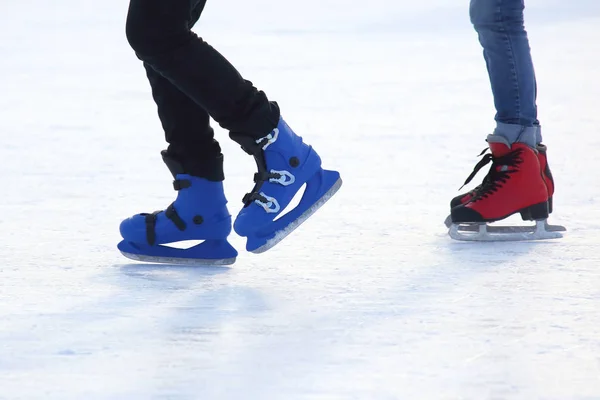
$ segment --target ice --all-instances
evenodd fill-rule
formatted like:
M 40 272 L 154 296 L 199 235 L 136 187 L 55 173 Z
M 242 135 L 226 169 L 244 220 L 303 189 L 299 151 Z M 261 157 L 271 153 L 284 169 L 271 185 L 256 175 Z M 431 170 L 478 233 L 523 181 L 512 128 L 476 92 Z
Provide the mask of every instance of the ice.
M 451 240 L 443 223 L 451 199 L 473 167 L 493 125 L 493 105 L 480 47 L 468 19 L 468 1 L 373 0 L 364 4 L 338 0 L 272 1 L 210 0 L 196 31 L 231 60 L 240 72 L 280 104 L 287 122 L 321 153 L 325 168 L 340 170 L 344 184 L 340 191 L 306 223 L 269 252 L 257 256 L 244 251 L 244 238 L 230 237 L 241 255 L 232 267 L 198 268 L 131 263 L 117 251 L 119 222 L 133 213 L 164 208 L 172 201 L 171 177 L 159 155 L 165 144 L 144 72 L 123 35 L 127 1 L 14 1 L 0 5 L 0 284 L 0 399 L 232 399 L 257 400 L 519 399 L 600 400 L 600 190 L 597 169 L 600 84 L 600 4 L 594 0 L 528 0 L 526 17 L 538 75 L 540 117 L 557 188 L 550 222 L 567 226 L 564 239 L 533 243 L 462 243 Z M 215 125 L 225 153 L 226 187 L 232 213 L 237 214 L 243 194 L 251 189 L 255 163 Z

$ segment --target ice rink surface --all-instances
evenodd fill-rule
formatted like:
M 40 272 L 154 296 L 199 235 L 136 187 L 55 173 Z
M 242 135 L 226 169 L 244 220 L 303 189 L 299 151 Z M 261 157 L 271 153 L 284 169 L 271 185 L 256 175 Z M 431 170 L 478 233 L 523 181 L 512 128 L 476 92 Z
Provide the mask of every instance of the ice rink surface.
M 142 66 L 129 47 L 124 32 L 127 2 L 4 0 L 0 12 L 0 399 L 347 400 L 464 400 L 600 400 L 600 182 L 597 160 L 600 143 L 600 4 L 595 0 L 527 0 L 526 17 L 539 84 L 539 110 L 557 188 L 551 222 L 566 225 L 569 233 L 561 240 L 531 243 L 463 243 L 451 241 L 443 224 L 451 199 L 471 171 L 493 127 L 494 110 L 481 50 L 469 21 L 467 0 L 372 0 L 365 4 L 338 0 L 272 1 L 210 0 L 195 31 L 230 59 L 243 75 L 280 104 L 285 118 L 323 157 L 324 167 L 340 170 L 345 184 L 335 197 L 284 242 L 261 256 L 244 252 L 244 241 L 233 234 L 231 241 L 241 253 L 231 268 L 195 268 L 132 263 L 116 250 L 120 220 L 134 213 L 164 209 L 172 200 L 171 177 L 159 157 L 165 143 Z M 219 127 L 215 128 L 225 151 L 226 188 L 231 214 L 237 215 L 243 194 L 251 189 L 255 164 Z

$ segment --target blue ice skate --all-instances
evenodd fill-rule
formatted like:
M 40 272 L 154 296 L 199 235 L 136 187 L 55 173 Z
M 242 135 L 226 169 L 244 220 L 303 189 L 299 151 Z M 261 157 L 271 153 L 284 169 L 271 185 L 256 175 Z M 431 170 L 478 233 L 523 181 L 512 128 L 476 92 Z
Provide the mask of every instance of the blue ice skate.
M 246 152 L 254 156 L 258 169 L 254 177 L 255 186 L 252 191 L 244 196 L 244 206 L 234 222 L 234 229 L 239 235 L 247 238 L 246 250 L 255 253 L 261 253 L 276 245 L 312 215 L 338 191 L 342 184 L 339 172 L 321 169 L 321 159 L 312 147 L 302 142 L 302 138 L 296 135 L 281 118 L 277 127 L 265 137 L 255 140 L 232 134 L 232 138 L 238 142 Z M 301 200 L 297 206 L 286 214 L 280 215 L 305 183 L 306 188 Z
M 181 165 L 163 152 L 163 158 L 175 178 L 173 185 L 178 194 L 176 199 L 166 210 L 134 215 L 121 223 L 120 230 L 123 239 L 118 245 L 118 249 L 127 257 L 134 260 L 159 263 L 201 265 L 226 265 L 233 264 L 238 254 L 227 240 L 232 228 L 230 215 L 228 211 L 222 182 L 215 182 L 183 173 Z M 203 242 L 187 249 L 172 247 L 167 244 L 190 240 Z

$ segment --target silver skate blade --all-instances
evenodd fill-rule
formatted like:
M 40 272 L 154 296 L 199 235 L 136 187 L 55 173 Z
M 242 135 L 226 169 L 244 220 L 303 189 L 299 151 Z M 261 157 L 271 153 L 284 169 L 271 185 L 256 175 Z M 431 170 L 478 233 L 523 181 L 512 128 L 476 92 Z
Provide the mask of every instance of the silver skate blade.
M 204 266 L 227 265 L 235 264 L 236 258 L 218 259 L 194 259 L 190 258 L 168 257 L 164 257 L 150 256 L 121 252 L 127 258 L 137 261 L 161 264 L 183 265 L 194 266 Z
M 538 225 L 522 226 L 498 226 L 488 225 L 486 229 L 488 233 L 514 233 L 535 232 Z M 548 232 L 566 232 L 566 227 L 559 225 L 554 225 L 548 224 L 547 219 L 544 222 L 544 230 Z M 458 230 L 464 232 L 475 232 L 479 231 L 479 224 L 458 224 Z M 447 227 L 449 227 L 453 224 L 451 222 Z
M 564 236 L 560 232 L 566 230 L 561 226 L 556 226 L 562 231 L 546 231 L 547 221 L 536 221 L 536 226 L 501 226 L 491 227 L 485 224 L 472 224 L 466 225 L 452 224 L 448 233 L 451 238 L 460 241 L 478 241 L 485 242 L 508 241 L 530 241 L 552 239 L 562 238 Z
M 276 232 L 274 237 L 268 240 L 263 246 L 251 251 L 252 253 L 259 254 L 264 252 L 270 249 L 279 243 L 296 229 L 310 217 L 330 199 L 332 198 L 335 193 L 339 190 L 343 183 L 341 177 L 335 182 L 335 183 L 322 197 L 295 220 L 290 223 L 283 229 Z

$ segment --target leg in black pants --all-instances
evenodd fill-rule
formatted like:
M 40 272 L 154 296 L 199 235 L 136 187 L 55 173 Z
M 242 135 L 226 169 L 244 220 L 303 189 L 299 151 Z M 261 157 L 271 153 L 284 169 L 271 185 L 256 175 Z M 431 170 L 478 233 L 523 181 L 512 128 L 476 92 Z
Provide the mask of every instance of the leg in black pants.
M 255 158 L 259 170 L 254 176 L 254 189 L 243 198 L 244 205 L 232 226 L 238 234 L 247 238 L 246 250 L 258 253 L 268 250 L 294 230 L 320 207 L 339 189 L 341 182 L 339 172 L 321 169 L 321 157 L 281 119 L 278 105 L 241 76 L 223 56 L 191 31 L 202 11 L 206 0 L 130 0 L 127 28 L 128 41 L 144 64 L 169 148 L 162 156 L 174 177 L 174 188 L 179 192 L 177 198 L 166 210 L 135 215 L 122 222 L 120 229 L 123 239 L 118 248 L 129 258 L 172 263 L 192 259 L 202 263 L 233 263 L 238 252 L 226 241 L 232 227 L 223 186 L 223 158 L 219 144 L 214 139 L 214 132 L 209 123 L 211 117 L 229 132 L 230 137 Z M 177 250 L 161 245 L 190 240 L 205 240 L 200 244 L 186 250 Z M 304 184 L 306 189 L 299 204 L 284 215 L 280 215 Z
M 169 147 L 168 152 L 182 161 L 186 170 L 195 175 L 214 180 L 223 180 L 222 157 L 219 146 L 209 125 L 209 115 L 233 134 L 240 134 L 255 138 L 263 137 L 275 128 L 279 119 L 279 108 L 275 102 L 269 102 L 265 94 L 254 87 L 251 82 L 244 80 L 235 68 L 219 53 L 190 30 L 198 20 L 207 0 L 131 0 L 126 27 L 127 39 L 137 55 L 144 63 Z
M 223 167 L 223 157 L 220 146 L 214 138 L 214 132 L 210 124 L 210 117 L 207 112 L 146 63 L 144 63 L 154 99 L 157 105 L 158 114 L 164 130 L 166 140 L 169 144 L 167 154 L 181 162 L 185 171 L 193 175 L 216 181 L 224 180 Z

